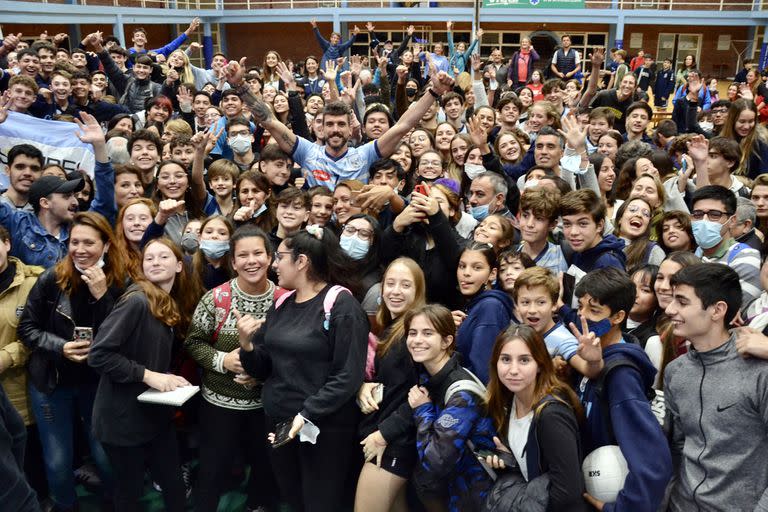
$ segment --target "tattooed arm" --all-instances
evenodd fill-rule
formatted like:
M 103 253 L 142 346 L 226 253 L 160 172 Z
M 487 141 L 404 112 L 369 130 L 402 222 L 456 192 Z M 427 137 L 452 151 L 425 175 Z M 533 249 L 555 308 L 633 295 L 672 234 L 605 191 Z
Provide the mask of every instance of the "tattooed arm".
M 281 150 L 291 155 L 297 142 L 297 136 L 288 128 L 273 116 L 272 112 L 269 106 L 252 94 L 249 86 L 244 80 L 244 69 L 245 57 L 239 62 L 234 60 L 230 61 L 225 69 L 225 73 L 227 80 L 237 91 L 244 104 L 248 107 L 252 115 L 253 120 L 269 131 L 271 135 L 277 143 Z

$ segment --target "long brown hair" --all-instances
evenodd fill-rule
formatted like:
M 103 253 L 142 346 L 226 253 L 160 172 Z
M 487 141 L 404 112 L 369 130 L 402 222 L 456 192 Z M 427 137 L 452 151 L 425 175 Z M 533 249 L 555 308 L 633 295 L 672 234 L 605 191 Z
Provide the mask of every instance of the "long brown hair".
M 533 397 L 533 404 L 535 408 L 535 414 L 539 413 L 544 406 L 536 407 L 547 395 L 551 395 L 557 400 L 571 407 L 579 418 L 582 414 L 582 406 L 577 396 L 570 386 L 562 382 L 557 376 L 543 337 L 533 328 L 524 324 L 511 326 L 498 336 L 494 345 L 489 365 L 489 382 L 487 388 L 487 410 L 498 432 L 506 432 L 509 421 L 509 407 L 512 402 L 514 395 L 501 381 L 498 374 L 497 365 L 503 347 L 512 340 L 518 339 L 525 343 L 538 366 L 539 371 L 536 378 Z
M 741 176 L 751 170 L 747 168 L 750 158 L 753 153 L 759 157 L 759 153 L 755 149 L 758 140 L 768 143 L 768 138 L 765 128 L 760 124 L 759 113 L 753 100 L 740 98 L 731 103 L 725 123 L 722 130 L 721 136 L 735 140 L 740 144 L 742 151 L 742 158 L 739 166 L 733 173 Z M 752 111 L 755 116 L 755 125 L 752 131 L 746 136 L 742 138 L 736 132 L 735 128 L 736 122 L 741 113 L 747 110 Z
M 208 262 L 201 250 L 197 250 L 193 255 L 192 264 L 192 272 L 202 280 L 205 266 Z M 226 227 L 230 237 L 231 238 L 234 233 L 235 229 L 231 220 L 227 217 L 219 214 L 210 216 L 202 222 L 200 229 L 201 237 L 206 225 L 215 220 L 221 221 Z M 229 277 L 232 278 L 231 256 L 231 252 L 227 252 L 222 258 L 221 265 L 226 270 Z
M 182 265 L 182 269 L 175 279 L 170 293 L 166 293 L 161 289 L 145 279 L 138 282 L 147 295 L 150 305 L 150 310 L 153 315 L 167 325 L 176 327 L 177 337 L 184 337 L 190 324 L 192 315 L 197 304 L 204 292 L 200 279 L 189 271 L 186 265 Z M 158 243 L 163 244 L 171 250 L 178 261 L 183 261 L 183 256 L 179 248 L 168 238 L 163 237 L 149 241 L 145 246 L 142 252 L 142 262 L 148 248 L 152 245 Z
M 94 212 L 80 212 L 75 215 L 69 231 L 71 237 L 72 230 L 79 225 L 89 227 L 98 232 L 102 242 L 109 245 L 113 249 L 106 254 L 104 259 L 105 263 L 103 268 L 107 281 L 107 287 L 121 287 L 125 285 L 126 276 L 124 259 L 121 251 L 117 249 L 116 241 L 113 231 L 107 220 L 101 214 Z M 80 274 L 74 266 L 71 256 L 67 256 L 58 262 L 55 267 L 56 283 L 63 292 L 70 294 L 75 293 L 82 284 L 82 279 Z
M 394 320 L 389 310 L 383 300 L 380 305 L 376 314 L 376 321 L 378 325 L 383 327 L 390 326 L 386 337 L 380 340 L 377 350 L 377 355 L 384 356 L 394 344 L 399 342 L 405 337 L 404 314 Z M 381 280 L 382 292 L 389 271 L 396 265 L 402 265 L 410 272 L 414 282 L 414 301 L 409 308 L 420 308 L 426 304 L 426 287 L 424 274 L 422 270 L 414 260 L 405 257 L 401 257 L 394 260 L 387 268 L 383 274 Z
M 130 278 L 135 282 L 143 277 L 141 252 L 134 249 L 125 236 L 124 230 L 122 225 L 126 210 L 131 206 L 139 204 L 146 206 L 149 211 L 153 219 L 158 211 L 155 205 L 149 198 L 135 198 L 128 201 L 119 211 L 116 223 L 115 242 L 115 247 L 119 253 L 123 256 L 127 272 Z

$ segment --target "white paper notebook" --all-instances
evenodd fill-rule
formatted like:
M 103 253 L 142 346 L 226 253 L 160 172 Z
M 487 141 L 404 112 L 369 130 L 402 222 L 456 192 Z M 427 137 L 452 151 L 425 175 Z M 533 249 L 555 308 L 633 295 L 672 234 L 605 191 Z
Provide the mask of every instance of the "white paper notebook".
M 184 386 L 171 391 L 165 392 L 161 392 L 153 389 L 149 389 L 137 397 L 140 402 L 165 405 L 181 406 L 182 405 L 199 391 L 199 386 Z

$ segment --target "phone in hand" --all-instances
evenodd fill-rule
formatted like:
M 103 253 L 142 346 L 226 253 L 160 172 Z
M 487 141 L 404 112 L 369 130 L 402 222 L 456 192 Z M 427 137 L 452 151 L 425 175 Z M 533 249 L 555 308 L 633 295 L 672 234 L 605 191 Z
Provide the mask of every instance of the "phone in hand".
M 278 448 L 293 440 L 288 435 L 291 429 L 294 420 L 289 420 L 284 422 L 283 422 L 276 425 L 274 435 L 274 440 L 271 446 L 273 449 Z
M 91 344 L 93 340 L 93 329 L 90 327 L 80 327 L 76 326 L 74 333 L 75 341 L 85 341 Z
M 429 185 L 423 183 L 419 183 L 414 186 L 414 191 L 425 196 L 429 196 L 430 190 L 430 189 Z

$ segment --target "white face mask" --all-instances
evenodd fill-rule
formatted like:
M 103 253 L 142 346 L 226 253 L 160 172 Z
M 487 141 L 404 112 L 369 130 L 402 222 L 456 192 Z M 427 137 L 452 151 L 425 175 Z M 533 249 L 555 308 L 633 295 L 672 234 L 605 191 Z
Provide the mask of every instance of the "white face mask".
M 99 260 L 92 266 L 98 268 L 103 268 L 105 265 L 104 257 L 105 253 L 103 253 Z M 81 274 L 85 273 L 86 269 L 79 267 L 76 263 L 75 265 L 73 260 L 73 264 L 77 271 L 81 273 Z
M 236 135 L 238 136 L 228 138 L 228 144 L 235 154 L 244 154 L 248 152 L 251 148 L 251 144 L 250 137 L 243 135 Z
M 481 165 L 468 163 L 464 163 L 464 171 L 470 180 L 474 180 L 477 176 L 486 171 L 486 169 Z

